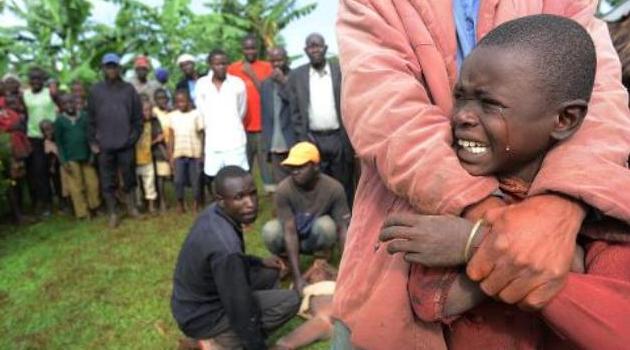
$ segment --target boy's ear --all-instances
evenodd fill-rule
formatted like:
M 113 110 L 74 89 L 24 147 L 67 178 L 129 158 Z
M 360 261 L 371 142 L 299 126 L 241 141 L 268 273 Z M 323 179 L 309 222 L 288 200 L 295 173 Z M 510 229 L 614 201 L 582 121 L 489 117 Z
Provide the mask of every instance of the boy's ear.
M 578 130 L 587 113 L 589 103 L 581 99 L 574 100 L 562 103 L 559 107 L 557 117 L 554 123 L 554 129 L 552 130 L 551 137 L 557 141 L 562 141 L 568 138 Z

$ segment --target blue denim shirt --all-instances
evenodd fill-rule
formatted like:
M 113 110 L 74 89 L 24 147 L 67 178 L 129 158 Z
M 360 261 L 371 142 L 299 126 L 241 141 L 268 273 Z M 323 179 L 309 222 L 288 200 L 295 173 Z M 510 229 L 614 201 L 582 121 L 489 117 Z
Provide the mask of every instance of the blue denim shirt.
M 476 34 L 478 13 L 479 13 L 480 0 L 453 0 L 453 12 L 457 35 L 457 65 L 459 70 L 465 57 L 472 51 L 476 45 Z

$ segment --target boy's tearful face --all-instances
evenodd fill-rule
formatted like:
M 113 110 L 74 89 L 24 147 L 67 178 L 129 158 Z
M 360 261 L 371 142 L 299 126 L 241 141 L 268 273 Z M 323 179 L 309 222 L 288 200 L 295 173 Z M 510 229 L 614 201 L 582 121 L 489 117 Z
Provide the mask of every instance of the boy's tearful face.
M 554 126 L 554 110 L 550 108 L 544 93 L 540 76 L 532 58 L 527 52 L 516 52 L 512 50 L 490 47 L 475 49 L 464 62 L 459 79 L 454 90 L 454 104 L 452 122 L 455 149 L 461 164 L 471 175 L 490 175 L 515 176 L 527 181 L 531 180 L 538 170 L 546 152 L 551 144 L 550 134 Z

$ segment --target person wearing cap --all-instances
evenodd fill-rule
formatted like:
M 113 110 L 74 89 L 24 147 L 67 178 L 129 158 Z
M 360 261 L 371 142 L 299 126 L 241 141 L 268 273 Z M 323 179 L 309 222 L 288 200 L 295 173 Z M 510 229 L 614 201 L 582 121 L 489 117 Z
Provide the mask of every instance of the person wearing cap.
M 274 255 L 287 255 L 293 278 L 293 287 L 300 292 L 306 284 L 299 269 L 299 253 L 311 254 L 322 251 L 328 252 L 338 240 L 342 252 L 350 217 L 350 212 L 343 187 L 340 182 L 325 174 L 320 173 L 320 155 L 316 146 L 308 142 L 299 142 L 290 149 L 289 156 L 281 163 L 289 168 L 291 176 L 283 180 L 278 186 L 275 196 L 275 202 L 277 218 L 266 223 L 262 229 L 262 235 L 265 245 Z
M 338 63 L 326 59 L 327 47 L 324 37 L 318 33 L 312 33 L 306 37 L 304 50 L 310 62 L 291 71 L 287 84 L 290 98 L 291 117 L 296 140 L 313 142 L 321 152 L 322 158 L 320 166 L 322 171 L 341 182 L 345 189 L 348 202 L 352 205 L 354 194 L 354 152 L 342 121 L 341 104 L 341 71 Z
M 135 202 L 134 190 L 137 184 L 136 180 L 134 155 L 136 143 L 142 130 L 142 105 L 139 95 L 131 84 L 123 81 L 120 75 L 120 57 L 113 53 L 107 53 L 102 60 L 102 67 L 105 79 L 92 86 L 88 99 L 88 139 L 92 152 L 98 155 L 99 172 L 103 195 L 108 210 L 110 227 L 116 227 L 120 221 L 116 209 L 116 189 L 118 172 L 122 173 L 122 190 L 125 196 L 129 215 L 133 217 L 139 217 Z
M 196 106 L 196 84 L 199 77 L 197 72 L 195 68 L 195 59 L 192 55 L 188 54 L 181 54 L 177 59 L 176 63 L 180 68 L 183 74 L 183 78 L 178 82 L 176 86 L 176 90 L 187 90 L 189 93 L 192 101 Z
M 153 104 L 153 97 L 156 90 L 161 87 L 160 83 L 154 80 L 149 80 L 148 77 L 151 67 L 149 59 L 145 56 L 141 55 L 135 58 L 134 67 L 135 75 L 130 81 L 136 90 L 138 94 L 142 95 L 146 95 Z

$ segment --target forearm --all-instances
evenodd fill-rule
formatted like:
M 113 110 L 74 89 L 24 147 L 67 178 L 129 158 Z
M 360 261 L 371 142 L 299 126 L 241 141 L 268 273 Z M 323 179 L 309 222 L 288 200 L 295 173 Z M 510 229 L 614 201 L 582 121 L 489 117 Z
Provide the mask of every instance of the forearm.
M 451 317 L 460 315 L 472 309 L 488 298 L 479 287 L 478 283 L 469 279 L 465 273 L 459 273 L 453 282 L 448 292 L 444 305 L 443 312 L 445 317 Z
M 221 302 L 229 321 L 231 327 L 243 343 L 246 349 L 261 349 L 265 347 L 264 336 L 262 332 L 260 311 L 259 307 L 254 299 L 247 277 L 245 262 L 242 257 L 234 254 L 213 263 L 212 269 Z
M 164 136 L 163 134 L 159 134 L 152 142 L 152 145 L 158 144 L 159 143 L 164 142 Z
M 297 232 L 294 225 L 288 223 L 284 225 L 284 237 L 286 249 L 294 281 L 295 282 L 301 278 L 301 273 L 299 265 L 299 241 L 298 237 Z

